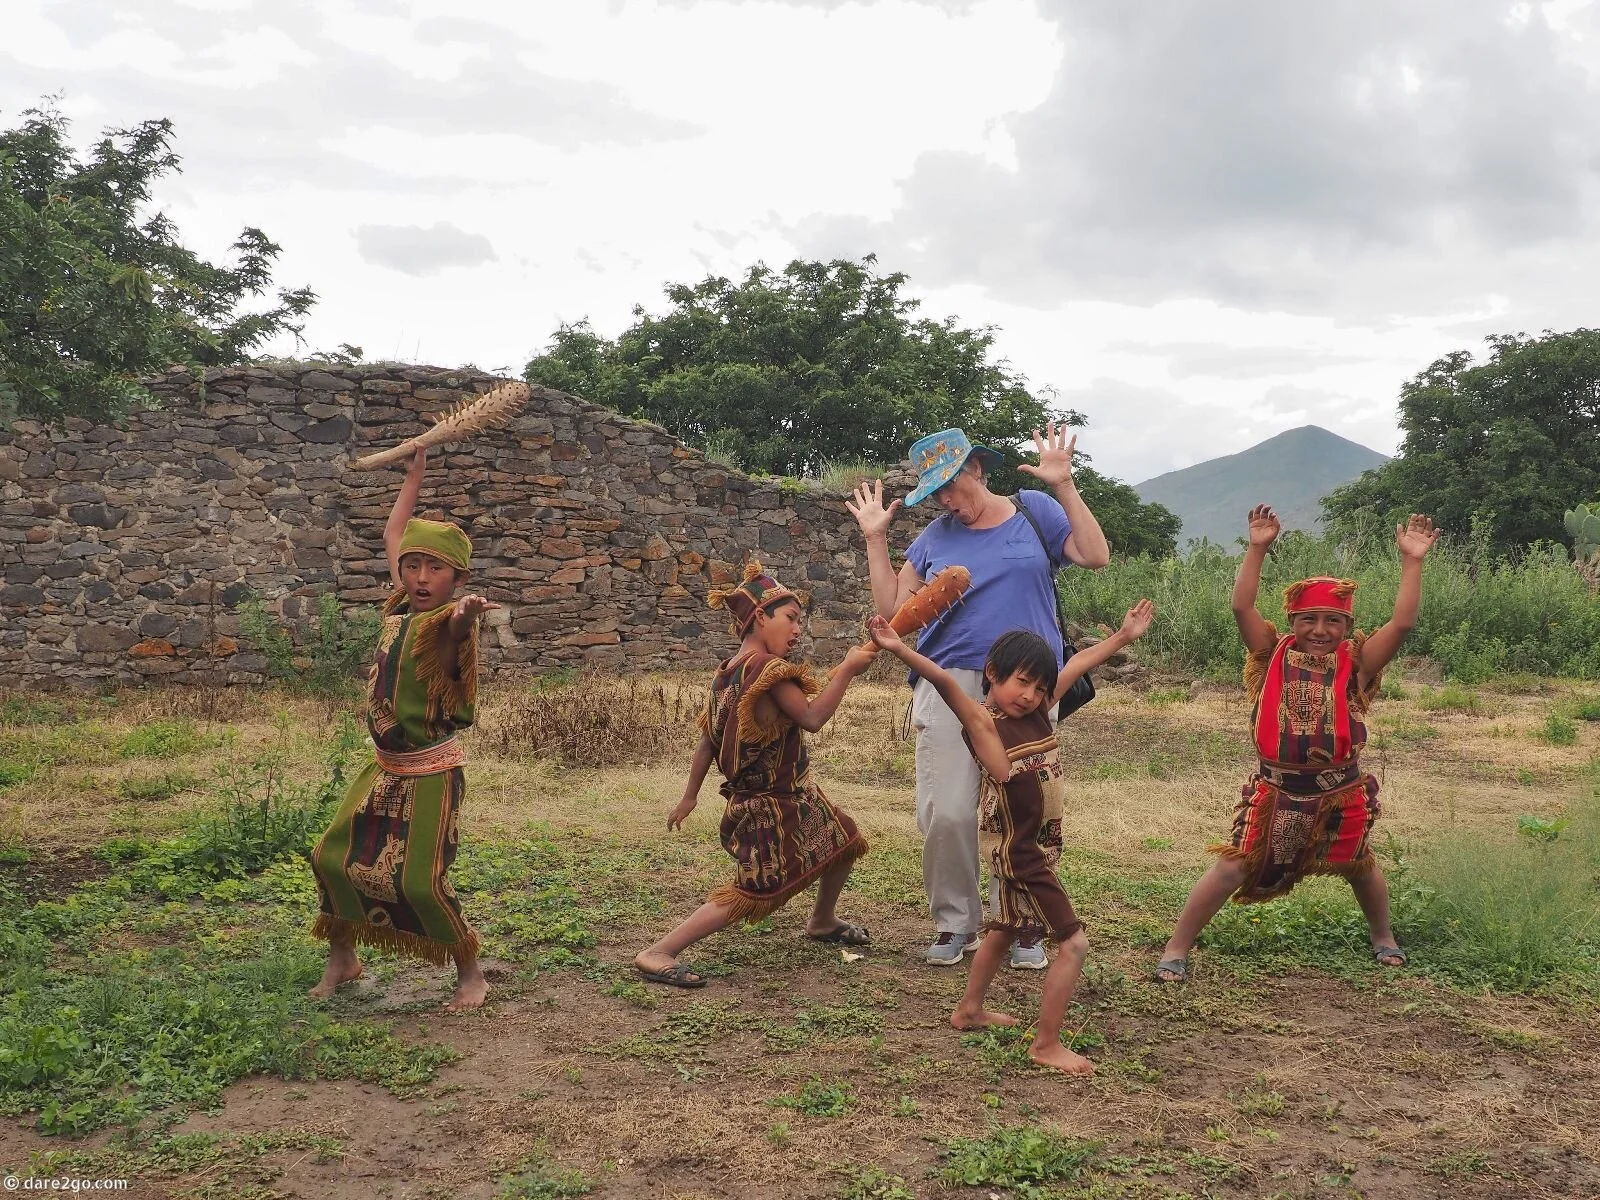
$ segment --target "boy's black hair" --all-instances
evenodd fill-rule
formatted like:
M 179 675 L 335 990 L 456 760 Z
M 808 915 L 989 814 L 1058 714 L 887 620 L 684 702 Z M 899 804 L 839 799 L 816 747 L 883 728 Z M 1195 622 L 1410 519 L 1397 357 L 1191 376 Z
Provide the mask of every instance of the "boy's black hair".
M 1053 688 L 1061 667 L 1057 654 L 1043 638 L 1028 630 L 1016 629 L 1001 635 L 991 646 L 988 652 L 982 688 L 983 694 L 987 695 L 990 689 L 990 675 L 1000 682 L 1020 672 L 1029 678 Z

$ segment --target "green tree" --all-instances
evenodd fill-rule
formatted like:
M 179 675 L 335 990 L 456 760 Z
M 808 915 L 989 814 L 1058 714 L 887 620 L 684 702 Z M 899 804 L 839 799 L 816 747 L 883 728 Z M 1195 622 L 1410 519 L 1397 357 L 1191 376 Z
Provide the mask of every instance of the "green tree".
M 240 311 L 247 300 L 270 289 L 272 264 L 281 250 L 258 229 L 246 227 L 232 247 L 238 259 L 233 267 L 210 264 L 179 244 L 175 227 L 164 214 L 147 212 L 152 182 L 178 167 L 170 120 L 148 120 L 131 129 L 110 130 L 81 161 L 67 140 L 67 119 L 52 110 L 29 109 L 18 127 L 0 132 L 0 421 L 20 415 L 51 420 L 70 415 L 104 421 L 150 401 L 139 377 L 180 363 L 195 368 L 244 361 L 249 351 L 280 332 L 300 333 L 297 321 L 316 300 L 309 289 L 279 289 L 275 304 L 260 311 Z
M 1132 486 L 1104 475 L 1081 462 L 1074 465 L 1074 480 L 1085 502 L 1100 524 L 1114 554 L 1128 556 L 1148 555 L 1158 559 L 1176 554 L 1177 541 L 1182 529 L 1182 518 L 1161 504 L 1143 501 Z
M 898 458 L 916 437 L 948 426 L 962 426 L 975 441 L 1013 451 L 1048 419 L 1083 424 L 1081 415 L 1054 409 L 1003 363 L 991 360 L 993 331 L 915 317 L 918 302 L 901 294 L 906 275 L 876 273 L 873 255 L 859 261 L 792 262 L 780 272 L 758 264 L 738 284 L 720 276 L 665 288 L 672 308 L 659 317 L 634 308 L 635 323 L 611 342 L 582 322 L 557 329 L 546 351 L 527 364 L 526 379 L 572 392 L 620 412 L 657 421 L 690 445 L 716 445 L 751 472 L 790 475 L 813 473 L 825 463 Z
M 1490 359 L 1477 365 L 1464 350 L 1441 358 L 1401 388 L 1400 423 L 1405 435 L 1399 454 L 1390 462 L 1333 491 L 1324 501 L 1324 517 L 1332 529 L 1349 532 L 1385 527 L 1406 511 L 1423 511 L 1450 532 L 1478 535 L 1492 551 L 1503 554 L 1541 539 L 1563 539 L 1563 513 L 1581 501 L 1600 495 L 1600 330 L 1582 329 L 1533 337 L 1508 335 L 1490 337 Z

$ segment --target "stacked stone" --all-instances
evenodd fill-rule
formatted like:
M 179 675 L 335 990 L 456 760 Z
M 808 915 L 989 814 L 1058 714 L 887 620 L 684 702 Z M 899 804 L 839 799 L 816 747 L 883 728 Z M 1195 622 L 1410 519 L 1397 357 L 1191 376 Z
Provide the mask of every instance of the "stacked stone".
M 381 533 L 400 475 L 350 472 L 346 459 L 421 432 L 424 418 L 496 382 L 483 372 L 380 365 L 337 367 L 288 364 L 207 371 L 203 383 L 180 369 L 150 383 L 162 406 L 113 425 L 16 423 L 0 435 L 0 662 L 10 679 L 122 680 L 161 676 L 194 682 L 257 682 L 268 664 L 240 638 L 237 605 L 252 593 L 288 622 L 302 624 L 328 590 L 346 604 L 376 604 L 389 593 Z M 636 670 L 709 665 L 731 648 L 723 624 L 704 607 L 707 589 L 733 580 L 748 553 L 813 596 L 811 653 L 832 660 L 856 637 L 869 604 L 864 546 L 841 497 L 788 481 L 754 479 L 704 459 L 652 423 L 634 421 L 560 392 L 536 387 L 533 402 L 508 427 L 433 453 L 419 511 L 438 510 L 470 531 L 476 548 L 473 586 L 507 607 L 491 615 L 484 660 L 490 672 L 589 663 Z M 898 519 L 896 543 L 909 542 L 925 512 Z M 889 482 L 897 494 L 911 486 L 908 473 Z

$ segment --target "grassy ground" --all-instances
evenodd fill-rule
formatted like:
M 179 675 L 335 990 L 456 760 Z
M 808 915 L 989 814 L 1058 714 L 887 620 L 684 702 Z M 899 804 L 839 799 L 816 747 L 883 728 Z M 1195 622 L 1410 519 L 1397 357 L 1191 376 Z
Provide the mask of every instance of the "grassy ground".
M 1600 746 L 1600 704 L 1585 690 L 1522 678 L 1470 689 L 1417 676 L 1393 683 L 1377 714 L 1370 764 L 1384 782 L 1385 861 L 1411 970 L 1376 969 L 1347 886 L 1316 879 L 1275 905 L 1227 910 L 1203 941 L 1186 988 L 1150 982 L 1154 955 L 1249 769 L 1238 689 L 1154 682 L 1110 689 L 1063 728 L 1072 786 L 1064 880 L 1091 933 L 1091 968 L 1072 1018 L 1077 1045 L 1100 1065 L 1093 1080 L 1073 1081 L 1031 1068 L 1015 1035 L 959 1035 L 945 1023 L 962 975 L 921 965 L 927 937 L 901 687 L 861 684 L 816 743 L 817 776 L 872 840 L 841 908 L 873 929 L 875 946 L 858 962 L 801 937 L 802 905 L 711 940 L 690 956 L 715 979 L 697 994 L 642 987 L 628 967 L 633 953 L 725 877 L 712 788 L 682 835 L 663 829 L 681 787 L 697 681 L 488 693 L 470 749 L 469 799 L 456 884 L 485 939 L 494 994 L 482 1013 L 444 1017 L 449 972 L 370 954 L 367 977 L 322 1007 L 302 996 L 320 970 L 319 946 L 304 935 L 315 895 L 295 848 L 312 835 L 334 764 L 358 760 L 324 705 L 269 693 L 125 693 L 107 700 L 0 699 L 0 1122 L 0 1164 L 24 1175 L 132 1179 L 134 1196 L 751 1197 L 1573 1196 L 1600 1193 L 1596 887 L 1600 842 L 1591 760 Z M 1038 975 L 1004 973 L 997 1002 L 1026 1018 L 1037 1008 Z

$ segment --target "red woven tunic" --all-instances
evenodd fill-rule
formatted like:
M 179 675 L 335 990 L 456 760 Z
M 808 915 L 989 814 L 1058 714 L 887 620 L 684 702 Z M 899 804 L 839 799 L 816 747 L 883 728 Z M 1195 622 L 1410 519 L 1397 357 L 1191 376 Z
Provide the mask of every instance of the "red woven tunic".
M 1366 741 L 1365 714 L 1381 680 L 1373 678 L 1363 690 L 1360 683 L 1360 658 L 1365 635 L 1359 633 L 1326 656 L 1296 651 L 1293 636 L 1280 637 L 1271 651 L 1249 656 L 1244 669 L 1245 686 L 1255 702 L 1251 720 L 1260 766 L 1242 791 L 1229 844 L 1212 847 L 1213 851 L 1244 862 L 1249 868 L 1244 882 L 1234 894 L 1235 902 L 1252 903 L 1283 895 L 1307 874 L 1361 875 L 1373 866 L 1368 837 L 1379 810 L 1377 780 L 1361 769 L 1359 758 Z

